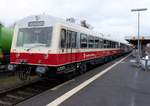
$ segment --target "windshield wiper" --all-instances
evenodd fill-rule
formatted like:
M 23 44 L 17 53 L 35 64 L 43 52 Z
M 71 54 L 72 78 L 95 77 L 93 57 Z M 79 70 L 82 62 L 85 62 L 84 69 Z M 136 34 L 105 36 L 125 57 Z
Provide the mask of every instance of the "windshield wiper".
M 44 45 L 37 45 L 33 46 L 27 49 L 27 51 L 29 51 L 33 48 L 35 48 L 41 46 L 46 46 Z

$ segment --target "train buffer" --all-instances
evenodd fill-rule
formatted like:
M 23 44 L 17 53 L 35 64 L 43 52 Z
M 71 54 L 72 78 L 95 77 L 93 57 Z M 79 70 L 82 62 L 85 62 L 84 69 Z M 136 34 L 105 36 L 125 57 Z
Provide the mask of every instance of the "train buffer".
M 121 106 L 149 106 L 150 102 L 149 97 L 150 99 L 150 85 L 149 83 L 150 79 L 150 75 L 149 71 L 144 71 L 143 72 L 141 68 L 134 67 L 132 66 L 130 60 L 133 58 L 130 56 L 123 60 L 116 60 L 108 66 L 106 67 L 99 67 L 88 72 L 80 77 L 75 78 L 75 80 L 69 83 L 67 83 L 61 86 L 54 90 L 49 90 L 44 93 L 41 94 L 19 104 L 16 105 L 19 106 L 28 106 L 32 105 L 45 106 L 45 105 L 50 106 L 57 106 L 55 105 L 64 106 Z M 96 73 L 93 76 L 92 73 Z

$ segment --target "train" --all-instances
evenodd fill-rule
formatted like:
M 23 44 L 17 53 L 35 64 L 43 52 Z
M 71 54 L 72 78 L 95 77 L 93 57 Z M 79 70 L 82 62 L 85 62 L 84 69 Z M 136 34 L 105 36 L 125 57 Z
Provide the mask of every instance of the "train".
M 29 16 L 17 22 L 15 26 L 12 44 L 10 52 L 10 57 L 11 69 L 19 71 L 20 74 L 34 72 L 42 77 L 46 77 L 50 78 L 54 76 L 58 76 L 67 75 L 71 73 L 77 72 L 81 74 L 86 72 L 89 66 L 91 66 L 106 62 L 124 54 L 129 53 L 131 50 L 130 45 L 121 42 L 106 38 L 102 34 L 81 26 L 75 23 L 70 22 L 48 15 L 43 14 L 41 15 L 37 15 Z
M 9 64 L 10 58 L 10 50 L 12 41 L 13 29 L 14 28 L 4 27 L 1 23 L 0 25 L 0 70 L 2 67 L 2 69 L 6 68 L 5 65 Z

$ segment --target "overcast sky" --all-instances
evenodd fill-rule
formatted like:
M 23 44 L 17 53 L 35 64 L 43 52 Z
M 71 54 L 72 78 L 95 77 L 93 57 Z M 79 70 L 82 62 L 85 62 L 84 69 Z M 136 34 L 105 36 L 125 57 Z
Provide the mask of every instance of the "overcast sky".
M 142 12 L 141 15 L 141 30 L 140 34 L 143 35 L 150 35 L 150 0 L 0 0 L 0 21 L 6 25 L 7 27 L 16 21 L 21 19 L 27 16 L 37 14 L 43 14 L 43 13 L 58 17 L 63 18 L 73 17 L 78 21 L 85 19 L 93 26 L 96 31 L 103 33 L 108 36 L 113 38 L 118 39 L 123 41 L 124 37 L 125 36 L 136 35 L 137 33 L 137 14 L 130 11 L 133 8 L 143 8 L 143 7 L 148 9 L 148 11 Z

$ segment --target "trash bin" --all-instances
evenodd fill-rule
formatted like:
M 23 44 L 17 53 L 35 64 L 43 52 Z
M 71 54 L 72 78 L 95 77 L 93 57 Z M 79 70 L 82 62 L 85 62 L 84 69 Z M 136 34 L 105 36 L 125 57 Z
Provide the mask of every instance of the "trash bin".
M 145 71 L 146 71 L 150 70 L 150 60 L 148 56 L 146 56 L 140 60 L 141 66 Z

